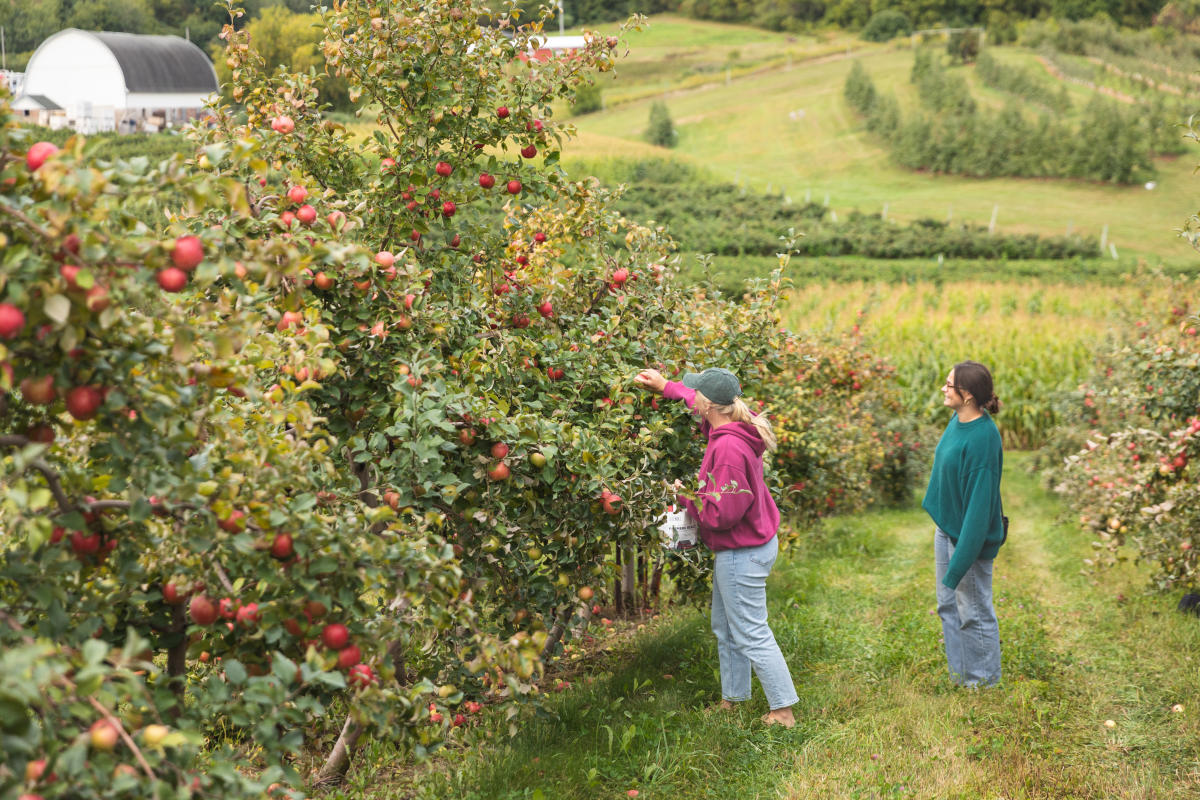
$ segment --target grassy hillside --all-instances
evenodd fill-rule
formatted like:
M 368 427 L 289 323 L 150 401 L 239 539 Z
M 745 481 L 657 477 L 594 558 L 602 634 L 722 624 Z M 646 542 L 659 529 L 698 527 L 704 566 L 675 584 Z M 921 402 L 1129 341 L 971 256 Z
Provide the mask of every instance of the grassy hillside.
M 913 56 L 907 48 L 877 48 L 847 52 L 846 42 L 787 41 L 785 37 L 726 26 L 741 31 L 738 47 L 690 43 L 691 27 L 669 19 L 657 35 L 653 19 L 649 31 L 629 35 L 628 77 L 605 87 L 610 94 L 637 97 L 639 88 L 654 87 L 654 96 L 611 105 L 604 111 L 574 119 L 581 135 L 567 146 L 566 157 L 582 159 L 667 153 L 703 166 L 720 177 L 744 182 L 754 189 L 783 189 L 796 200 L 828 200 L 841 214 L 853 209 L 878 212 L 886 204 L 890 218 L 948 217 L 987 224 L 998 205 L 997 224 L 1003 230 L 1058 234 L 1070 230 L 1099 236 L 1105 225 L 1123 260 L 1141 257 L 1177 266 L 1196 259 L 1190 247 L 1173 234 L 1192 207 L 1196 185 L 1190 157 L 1158 160 L 1158 185 L 1152 190 L 1075 181 L 1011 179 L 974 179 L 915 173 L 892 165 L 881 142 L 875 141 L 843 100 L 842 87 L 853 58 L 860 58 L 882 91 L 895 90 L 903 107 L 915 94 L 907 79 Z M 708 53 L 709 64 L 736 48 L 741 59 L 756 50 L 745 39 L 752 33 L 765 43 L 762 51 L 786 59 L 767 62 L 755 72 L 725 79 L 723 71 L 711 71 L 698 86 L 694 66 L 673 71 L 661 65 L 684 64 L 698 51 Z M 673 151 L 660 151 L 641 142 L 652 99 L 665 99 L 679 130 L 679 143 Z M 1031 52 L 998 47 L 999 57 L 1037 66 Z M 1089 90 L 1069 84 L 1073 102 L 1082 107 Z M 647 60 L 661 66 L 653 80 L 644 80 Z

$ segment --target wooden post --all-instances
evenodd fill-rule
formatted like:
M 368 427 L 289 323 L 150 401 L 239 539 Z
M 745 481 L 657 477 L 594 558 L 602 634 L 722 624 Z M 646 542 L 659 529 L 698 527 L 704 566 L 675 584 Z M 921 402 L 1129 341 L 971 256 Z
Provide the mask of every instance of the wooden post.
M 1108 227 L 1107 223 L 1103 227 L 1100 244 L 1100 252 L 1102 256 L 1107 245 Z
M 988 230 L 989 234 L 990 235 L 994 234 L 998 213 L 998 204 L 994 204 L 993 210 Z

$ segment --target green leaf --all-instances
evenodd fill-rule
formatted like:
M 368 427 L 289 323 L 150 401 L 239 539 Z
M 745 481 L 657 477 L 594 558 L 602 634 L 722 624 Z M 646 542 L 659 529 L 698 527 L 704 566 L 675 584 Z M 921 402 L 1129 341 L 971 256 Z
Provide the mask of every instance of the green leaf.
M 30 729 L 31 720 L 26 705 L 16 696 L 4 691 L 0 691 L 0 728 L 9 734 L 23 735 Z
M 69 317 L 71 306 L 69 299 L 61 294 L 54 294 L 47 297 L 44 303 L 44 311 L 47 316 L 58 325 L 64 324 Z
M 315 495 L 311 493 L 303 493 L 294 498 L 290 505 L 290 509 L 295 513 L 301 513 L 314 508 L 317 502 Z
M 96 665 L 102 662 L 109 650 L 108 644 L 102 640 L 94 639 L 89 639 L 82 647 L 82 654 L 85 661 L 88 665 Z
M 237 660 L 230 660 L 225 662 L 224 667 L 225 677 L 233 684 L 240 685 L 245 683 L 248 676 L 245 667 Z

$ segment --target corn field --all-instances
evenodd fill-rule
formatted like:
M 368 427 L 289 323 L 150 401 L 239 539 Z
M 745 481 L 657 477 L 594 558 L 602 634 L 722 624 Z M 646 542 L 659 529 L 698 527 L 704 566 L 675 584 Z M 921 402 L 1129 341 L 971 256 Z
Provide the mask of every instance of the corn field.
M 790 296 L 784 322 L 794 330 L 865 337 L 872 350 L 894 363 L 906 407 L 935 423 L 946 418 L 939 389 L 954 363 L 968 359 L 980 361 L 992 369 L 1003 408 L 996 420 L 1009 447 L 1037 448 L 1056 424 L 1053 400 L 1056 393 L 1073 390 L 1091 374 L 1095 356 L 1126 314 L 1147 302 L 1142 289 L 1131 283 L 1125 286 L 1067 286 L 1039 282 L 990 283 L 969 281 L 946 284 L 923 282 L 900 284 L 882 282 L 820 283 L 797 287 Z

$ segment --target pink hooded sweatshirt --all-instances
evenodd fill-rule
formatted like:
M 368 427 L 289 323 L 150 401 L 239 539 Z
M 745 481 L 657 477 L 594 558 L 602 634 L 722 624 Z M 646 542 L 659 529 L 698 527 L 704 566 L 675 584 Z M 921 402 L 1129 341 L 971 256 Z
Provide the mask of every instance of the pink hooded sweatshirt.
M 780 513 L 764 481 L 763 454 L 767 447 L 752 424 L 741 422 L 733 422 L 714 429 L 705 420 L 700 427 L 708 442 L 699 473 L 702 511 L 693 500 L 680 497 L 679 501 L 699 522 L 699 536 L 713 552 L 765 544 L 775 536 L 779 527 Z M 673 381 L 667 383 L 663 391 L 664 398 L 683 400 L 688 407 L 694 409 L 695 391 Z

